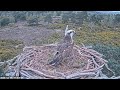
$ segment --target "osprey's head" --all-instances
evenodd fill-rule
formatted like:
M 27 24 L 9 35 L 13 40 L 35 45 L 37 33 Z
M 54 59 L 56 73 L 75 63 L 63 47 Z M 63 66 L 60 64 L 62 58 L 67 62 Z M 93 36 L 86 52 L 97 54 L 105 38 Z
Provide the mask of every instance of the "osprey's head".
M 75 32 L 74 30 L 68 30 L 66 33 L 66 35 L 70 35 L 71 37 L 72 38 Z
M 72 36 L 70 37 L 72 38 L 75 32 L 74 30 L 68 30 L 68 24 L 65 31 L 65 36 L 68 35 Z

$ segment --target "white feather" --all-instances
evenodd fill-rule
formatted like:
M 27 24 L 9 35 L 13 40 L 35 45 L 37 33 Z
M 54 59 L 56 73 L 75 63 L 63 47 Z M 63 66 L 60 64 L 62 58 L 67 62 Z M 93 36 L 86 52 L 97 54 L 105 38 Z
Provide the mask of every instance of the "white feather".
M 65 37 L 66 35 L 68 30 L 68 26 L 67 24 L 65 31 Z

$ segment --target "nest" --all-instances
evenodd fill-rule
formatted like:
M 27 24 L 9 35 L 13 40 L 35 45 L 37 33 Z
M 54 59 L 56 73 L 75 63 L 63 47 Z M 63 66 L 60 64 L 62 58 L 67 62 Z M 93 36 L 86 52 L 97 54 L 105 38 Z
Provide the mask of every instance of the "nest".
M 80 47 L 76 45 L 74 45 L 73 51 L 71 57 L 65 58 L 58 67 L 53 67 L 55 66 L 48 65 L 48 62 L 50 62 L 54 56 L 56 52 L 56 47 L 58 47 L 54 44 L 50 44 L 48 45 L 38 46 L 34 46 L 26 47 L 23 49 L 23 53 L 13 58 L 12 60 L 8 61 L 8 69 L 6 73 L 6 76 L 13 77 L 18 77 L 28 79 L 97 79 L 95 78 L 99 79 L 108 78 L 105 74 L 102 73 L 102 70 L 105 65 L 109 71 L 110 70 L 114 75 L 114 72 L 109 69 L 107 65 L 107 61 L 101 57 L 103 56 L 103 55 L 94 50 L 89 47 L 84 46 L 84 45 Z

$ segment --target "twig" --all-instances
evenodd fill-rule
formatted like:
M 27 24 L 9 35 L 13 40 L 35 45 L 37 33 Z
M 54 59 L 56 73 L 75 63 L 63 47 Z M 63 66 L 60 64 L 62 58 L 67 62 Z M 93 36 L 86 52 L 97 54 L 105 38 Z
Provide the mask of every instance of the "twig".
M 95 61 L 93 57 L 92 56 L 92 60 L 94 64 L 98 67 L 101 65 L 98 65 L 96 61 Z
M 82 76 L 86 75 L 90 76 L 88 75 L 96 75 L 95 72 L 89 72 L 85 73 L 78 72 L 74 73 L 65 77 L 67 78 L 65 79 L 69 79 Z
M 29 70 L 34 72 L 39 75 L 46 76 L 44 77 L 55 78 L 53 79 L 57 78 L 57 77 L 44 74 L 44 73 L 37 70 L 33 69 L 32 68 L 28 66 L 28 68 L 24 68 L 24 70 Z
M 99 60 L 103 62 L 104 60 L 104 62 L 108 62 L 108 61 L 104 59 L 100 60 L 102 59 L 98 56 L 94 54 L 88 50 L 85 49 L 88 49 L 84 47 L 80 48 L 76 45 L 73 46 L 79 49 L 80 49 L 79 52 L 80 54 L 80 51 L 84 51 L 92 55 L 93 56 L 94 56 L 99 59 Z M 82 50 L 82 48 L 83 48 L 83 49 Z
M 96 73 L 95 80 L 100 74 L 100 70 L 98 70 L 98 72 Z
M 20 55 L 15 56 L 13 59 L 6 61 L 6 62 L 10 64 L 8 65 L 12 65 L 17 59 Z
M 31 78 L 29 77 L 33 77 L 25 71 L 23 70 L 21 70 L 20 73 L 21 75 Z
M 96 55 L 85 49 L 83 49 L 84 51 L 88 53 L 97 58 L 102 62 L 109 62 L 107 60 L 103 59 L 100 57 Z
M 116 76 L 118 77 L 112 77 L 109 79 L 120 79 L 120 76 Z
M 82 43 L 81 43 L 84 48 L 86 46 Z
M 98 71 L 100 72 L 100 76 L 105 78 L 109 78 L 104 74 L 101 72 L 103 71 Z
M 5 62 L 0 62 L 0 66 L 2 66 L 4 63 Z
M 114 77 L 115 76 L 115 72 L 114 72 L 109 68 L 107 64 L 105 64 L 106 68 L 113 73 Z
M 79 71 L 82 72 L 92 72 L 96 71 L 100 69 L 104 66 L 104 64 L 96 68 L 87 70 Z
M 20 66 L 22 58 L 21 59 L 22 55 L 22 53 L 20 57 L 18 57 L 17 61 L 16 72 L 16 76 L 18 76 L 19 78 L 20 72 Z
M 103 54 L 99 53 L 96 51 L 92 49 L 88 49 L 90 52 L 95 54 L 100 57 L 105 56 Z
M 88 59 L 88 63 L 86 69 L 89 69 L 89 67 L 91 63 L 90 64 L 90 59 Z

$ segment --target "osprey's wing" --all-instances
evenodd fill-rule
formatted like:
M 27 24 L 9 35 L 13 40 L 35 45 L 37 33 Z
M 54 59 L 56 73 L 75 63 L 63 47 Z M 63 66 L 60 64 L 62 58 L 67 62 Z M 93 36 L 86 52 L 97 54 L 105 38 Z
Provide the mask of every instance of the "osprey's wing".
M 53 65 L 54 66 L 58 66 L 56 65 L 60 64 L 61 60 L 63 60 L 63 58 L 62 54 L 56 54 L 53 59 L 49 64 Z
M 55 66 L 56 66 L 65 58 L 70 56 L 72 54 L 70 54 L 72 50 L 73 46 L 73 44 L 68 43 L 65 43 L 58 45 L 57 52 L 53 59 L 49 64 L 51 64 Z
M 63 44 L 58 44 L 57 49 L 58 52 L 61 53 L 66 49 L 69 47 L 70 43 L 61 43 Z
M 68 44 L 66 43 L 59 44 L 61 43 L 59 43 L 57 47 L 57 52 L 53 58 L 53 60 L 48 64 L 54 65 L 52 66 L 57 66 L 63 59 L 63 52 L 66 51 L 64 50 L 68 48 Z

